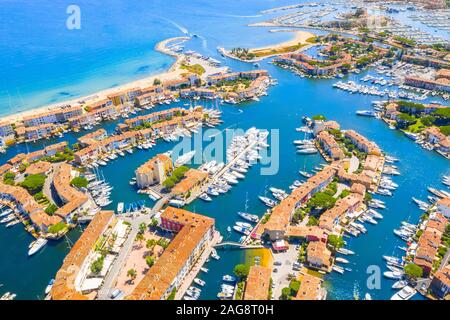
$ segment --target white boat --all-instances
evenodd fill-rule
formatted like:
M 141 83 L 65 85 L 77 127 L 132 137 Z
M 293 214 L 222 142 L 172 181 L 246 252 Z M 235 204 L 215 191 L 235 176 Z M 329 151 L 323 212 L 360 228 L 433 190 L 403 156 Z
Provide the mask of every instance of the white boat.
M 31 256 L 38 252 L 41 249 L 47 244 L 48 240 L 44 238 L 40 238 L 36 240 L 31 247 L 28 252 L 28 256 Z
M 236 232 L 241 233 L 247 236 L 250 235 L 250 231 L 246 228 L 244 228 L 236 225 L 234 226 L 233 227 L 233 228 Z
M 197 284 L 201 286 L 204 286 L 206 284 L 205 281 L 202 280 L 198 278 L 195 278 L 193 281 Z
M 186 203 L 184 201 L 175 199 L 173 199 L 169 201 L 169 205 L 180 208 L 184 206 Z
M 244 219 L 251 222 L 257 222 L 259 221 L 259 217 L 257 215 L 253 215 L 248 213 L 242 212 L 238 212 L 237 214 Z
M 222 279 L 223 281 L 228 282 L 235 282 L 236 280 L 237 279 L 233 276 L 229 275 L 224 275 Z
M 336 257 L 335 261 L 336 259 L 336 261 L 342 263 L 347 264 L 350 262 L 344 258 L 340 257 Z
M 241 227 L 244 228 L 248 229 L 252 229 L 254 227 L 251 224 L 243 222 L 238 221 L 237 223 L 236 221 L 236 225 Z
M 344 268 L 341 267 L 337 265 L 333 265 L 332 268 L 332 270 L 341 274 L 343 274 L 345 272 Z
M 383 255 L 383 259 L 387 261 L 388 263 L 399 264 L 401 263 L 401 259 L 400 259 L 396 257 L 389 256 Z
M 354 252 L 348 249 L 344 248 L 341 248 L 336 251 L 339 253 L 345 255 L 351 255 L 355 254 Z
M 119 202 L 117 207 L 117 211 L 119 214 L 123 213 L 124 205 L 124 203 L 123 202 Z
M 209 271 L 210 270 L 204 267 L 201 267 L 200 270 L 205 273 L 208 273 Z
M 48 284 L 45 290 L 45 294 L 49 294 L 52 288 L 55 281 L 54 279 L 51 279 Z
M 233 294 L 226 292 L 220 292 L 217 294 L 217 298 L 222 299 L 220 300 L 227 299 L 231 299 L 233 296 Z
M 10 222 L 6 224 L 6 228 L 9 228 L 16 225 L 20 223 L 20 220 L 18 219 L 14 219 L 16 220 L 13 220 Z
M 360 116 L 374 117 L 378 114 L 374 111 L 370 110 L 359 110 L 355 112 L 357 113 L 356 114 Z
M 415 289 L 409 286 L 406 286 L 398 292 L 392 296 L 390 300 L 408 300 L 412 298 L 417 292 Z
M 193 151 L 191 151 L 185 154 L 184 154 L 177 159 L 174 164 L 176 166 L 174 167 L 179 167 L 187 163 L 195 156 L 196 152 L 195 150 Z
M 315 148 L 307 148 L 303 149 L 298 149 L 297 152 L 299 154 L 314 154 L 318 152 L 319 151 Z
M 400 280 L 396 282 L 392 285 L 393 290 L 394 289 L 401 289 L 408 285 L 408 282 L 405 280 Z
M 305 171 L 300 171 L 299 173 L 303 176 L 307 178 L 313 177 L 311 176 L 313 175 Z
M 382 274 L 387 278 L 392 279 L 401 279 L 403 277 L 404 273 L 402 272 L 387 271 Z
M 277 204 L 276 201 L 273 200 L 269 198 L 261 196 L 259 196 L 259 198 L 265 205 L 269 207 L 273 207 Z
M 205 193 L 202 194 L 198 197 L 203 200 L 208 202 L 212 201 L 212 198 L 210 197 Z

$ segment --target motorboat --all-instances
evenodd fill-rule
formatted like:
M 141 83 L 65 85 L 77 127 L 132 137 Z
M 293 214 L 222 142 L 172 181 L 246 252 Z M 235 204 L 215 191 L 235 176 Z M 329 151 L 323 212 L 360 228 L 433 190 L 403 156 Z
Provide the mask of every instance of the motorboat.
M 238 222 L 240 221 L 236 222 L 236 225 L 241 227 L 244 228 L 248 229 L 252 229 L 254 227 L 251 224 L 243 222 Z
M 403 277 L 404 273 L 402 272 L 391 271 L 387 271 L 382 274 L 387 278 L 392 279 L 401 279 Z
M 251 214 L 243 212 L 238 212 L 237 214 L 242 218 L 248 221 L 257 223 L 259 221 L 259 217 L 256 215 Z
M 177 159 L 174 164 L 176 166 L 174 167 L 179 167 L 189 162 L 195 156 L 196 152 L 195 150 L 193 151 L 191 151 L 185 154 L 184 154 Z
M 228 282 L 235 282 L 236 280 L 237 279 L 233 276 L 229 275 L 224 275 L 222 278 L 223 281 Z
M 390 300 L 408 300 L 412 298 L 417 292 L 415 289 L 409 286 L 406 286 L 403 288 L 398 292 L 392 296 Z
M 259 198 L 265 205 L 269 207 L 273 207 L 277 204 L 276 201 L 273 200 L 269 198 L 261 196 L 259 196 Z
M 250 231 L 246 228 L 244 228 L 240 226 L 235 225 L 234 227 L 233 225 L 233 228 L 236 232 L 241 233 L 247 236 L 250 235 Z
M 52 288 L 55 281 L 54 279 L 51 279 L 48 284 L 45 290 L 45 294 L 49 294 Z
M 198 278 L 195 278 L 193 281 L 197 284 L 203 287 L 206 283 L 204 283 L 206 282 Z
M 212 198 L 210 197 L 205 193 L 202 194 L 198 197 L 203 200 L 208 202 L 212 201 Z
M 401 289 L 408 285 L 408 281 L 404 280 L 400 280 L 396 282 L 392 285 L 393 290 L 394 289 Z
M 32 256 L 33 255 L 43 248 L 48 242 L 48 240 L 44 238 L 40 238 L 33 242 L 33 243 L 29 249 L 28 254 L 28 256 Z

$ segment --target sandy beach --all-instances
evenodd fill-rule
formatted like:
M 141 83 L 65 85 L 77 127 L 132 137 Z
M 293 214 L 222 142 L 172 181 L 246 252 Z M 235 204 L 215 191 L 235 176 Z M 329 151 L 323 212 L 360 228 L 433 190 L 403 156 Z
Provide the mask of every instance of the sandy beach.
M 305 44 L 309 38 L 315 37 L 316 36 L 312 33 L 304 31 L 291 30 L 279 29 L 276 29 L 268 31 L 272 33 L 283 32 L 289 32 L 294 33 L 294 37 L 290 40 L 277 44 L 267 46 L 263 47 L 249 49 L 252 52 L 270 50 L 275 50 L 280 49 L 286 47 L 293 46 L 299 44 Z
M 181 79 L 183 73 L 187 73 L 185 69 L 180 69 L 181 62 L 186 59 L 192 64 L 200 64 L 205 68 L 205 72 L 201 77 L 205 77 L 211 74 L 224 71 L 227 69 L 223 67 L 214 67 L 208 64 L 203 60 L 193 57 L 188 57 L 183 54 L 173 52 L 168 49 L 167 45 L 174 43 L 180 44 L 191 39 L 188 37 L 175 37 L 161 41 L 155 46 L 155 50 L 171 56 L 176 59 L 168 70 L 162 73 L 153 75 L 115 87 L 95 92 L 89 95 L 52 104 L 9 115 L 0 118 L 0 122 L 16 122 L 20 121 L 25 117 L 57 109 L 62 106 L 69 105 L 75 106 L 106 98 L 107 96 L 116 92 L 138 87 L 147 87 L 153 85 L 154 80 L 158 79 L 163 82 L 173 80 Z
M 230 58 L 244 62 L 251 63 L 257 62 L 286 53 L 287 52 L 275 52 L 278 51 L 283 51 L 283 49 L 299 45 L 303 47 L 299 50 L 305 50 L 314 44 L 307 41 L 309 39 L 316 36 L 314 34 L 309 32 L 292 29 L 287 30 L 285 29 L 275 29 L 268 31 L 272 33 L 279 32 L 289 32 L 294 33 L 294 37 L 291 39 L 280 43 L 262 47 L 256 48 L 250 48 L 249 51 L 251 53 L 258 54 L 264 53 L 264 55 L 254 58 L 250 60 L 245 60 L 237 57 L 233 55 L 230 51 L 220 48 L 219 51 L 224 55 Z

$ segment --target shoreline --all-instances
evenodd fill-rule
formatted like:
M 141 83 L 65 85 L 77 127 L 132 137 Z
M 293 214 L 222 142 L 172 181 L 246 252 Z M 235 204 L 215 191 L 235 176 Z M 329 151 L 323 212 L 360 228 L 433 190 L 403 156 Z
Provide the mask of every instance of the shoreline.
M 317 36 L 312 33 L 306 31 L 289 29 L 290 30 L 282 29 L 273 29 L 268 31 L 271 33 L 285 32 L 294 33 L 294 37 L 292 39 L 276 44 L 266 46 L 262 47 L 252 48 L 248 51 L 254 53 L 260 51 L 268 51 L 279 50 L 288 47 L 294 46 L 300 44 L 304 46 L 294 52 L 305 50 L 315 44 L 307 42 L 307 39 Z M 276 53 L 254 58 L 255 59 L 248 60 L 242 59 L 233 55 L 232 55 L 230 51 L 220 47 L 219 52 L 229 58 L 243 62 L 252 63 L 258 62 L 272 57 L 280 55 L 285 53 Z
M 179 68 L 181 61 L 185 58 L 185 54 L 178 54 L 168 49 L 167 45 L 175 41 L 180 41 L 180 43 L 190 40 L 190 37 L 173 37 L 160 41 L 155 45 L 154 50 L 170 56 L 175 59 L 175 60 L 167 70 L 161 73 L 150 75 L 144 78 L 125 83 L 115 87 L 92 92 L 91 94 L 56 103 L 34 108 L 21 112 L 3 116 L 0 117 L 0 122 L 7 122 L 11 123 L 20 122 L 25 117 L 34 115 L 38 113 L 42 113 L 59 109 L 64 106 L 69 105 L 75 106 L 84 104 L 105 98 L 109 95 L 124 90 L 139 87 L 151 86 L 156 78 L 164 82 L 181 78 L 181 74 L 187 72 Z

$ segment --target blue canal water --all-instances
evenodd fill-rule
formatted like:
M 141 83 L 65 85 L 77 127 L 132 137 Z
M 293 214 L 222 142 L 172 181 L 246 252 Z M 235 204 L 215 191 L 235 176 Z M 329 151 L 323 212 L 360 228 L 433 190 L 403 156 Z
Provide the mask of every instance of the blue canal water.
M 0 114 L 7 114 L 74 97 L 90 94 L 96 91 L 160 72 L 170 65 L 172 59 L 153 51 L 154 44 L 168 37 L 182 35 L 186 29 L 201 36 L 186 43 L 187 47 L 219 59 L 234 70 L 247 70 L 253 66 L 220 57 L 216 51 L 216 46 L 233 47 L 238 46 L 253 47 L 274 43 L 290 38 L 288 33 L 269 33 L 263 28 L 248 28 L 247 24 L 261 21 L 258 11 L 272 7 L 274 2 L 247 1 L 244 7 L 237 1 L 136 1 L 112 1 L 107 5 L 94 1 L 78 1 L 82 11 L 82 30 L 70 31 L 65 29 L 65 10 L 69 2 L 60 0 L 57 4 L 44 1 L 18 1 L 2 3 L 1 23 L 0 58 L 4 62 L 0 71 Z M 310 170 L 323 161 L 319 155 L 297 156 L 292 141 L 304 137 L 294 130 L 301 125 L 301 115 L 321 114 L 340 123 L 342 127 L 356 130 L 370 139 L 376 141 L 387 153 L 400 158 L 399 169 L 403 175 L 393 178 L 400 186 L 392 198 L 384 198 L 388 209 L 381 211 L 385 218 L 376 226 L 367 225 L 368 233 L 355 239 L 347 239 L 348 247 L 357 254 L 349 257 L 351 271 L 342 275 L 333 273 L 325 277 L 330 299 L 353 299 L 355 289 L 362 296 L 369 291 L 374 299 L 388 299 L 394 292 L 390 289 L 392 282 L 382 278 L 380 289 L 368 291 L 366 284 L 368 266 L 377 265 L 384 271 L 383 254 L 402 254 L 396 247 L 401 244 L 392 232 L 402 220 L 417 221 L 421 213 L 411 201 L 411 197 L 426 198 L 426 186 L 444 187 L 440 184 L 441 175 L 450 173 L 449 162 L 437 154 L 422 149 L 398 132 L 388 129 L 384 123 L 376 119 L 355 116 L 356 110 L 369 108 L 374 97 L 348 94 L 332 88 L 333 80 L 311 80 L 302 78 L 263 62 L 261 68 L 267 69 L 280 84 L 269 89 L 269 95 L 258 101 L 235 106 L 221 105 L 224 123 L 218 129 L 223 130 L 231 126 L 246 129 L 253 126 L 264 129 L 274 129 L 269 140 L 273 155 L 278 154 L 279 168 L 276 175 L 260 175 L 261 164 L 253 166 L 244 179 L 228 193 L 208 204 L 198 199 L 187 208 L 215 218 L 217 227 L 226 239 L 236 240 L 240 237 L 234 233 L 230 234 L 225 230 L 237 220 L 237 211 L 243 210 L 248 198 L 248 212 L 262 215 L 266 209 L 258 199 L 271 186 L 287 189 L 293 180 L 299 179 L 298 170 Z M 59 268 L 72 243 L 79 237 L 81 230 L 76 228 L 62 241 L 48 245 L 44 250 L 29 259 L 26 254 L 31 237 L 18 225 L 10 229 L 0 228 L 0 292 L 9 291 L 17 293 L 19 299 L 33 299 L 42 298 L 45 286 Z M 151 200 L 140 194 L 128 183 L 138 166 L 156 154 L 172 149 L 175 143 L 161 142 L 150 151 L 139 151 L 111 162 L 101 172 L 114 188 L 112 196 L 113 202 L 108 209 L 115 209 L 119 201 L 130 202 L 144 200 L 151 206 Z M 211 271 L 201 277 L 208 282 L 200 297 L 214 300 L 219 289 L 221 276 L 232 272 L 233 266 L 245 259 L 243 251 L 219 251 L 221 261 L 210 261 L 206 266 Z M 0 159 L 1 165 L 17 153 L 32 151 L 54 142 L 65 140 L 72 144 L 82 133 L 69 133 L 63 138 L 13 146 Z M 112 132 L 118 122 L 110 122 L 103 125 L 108 132 Z M 276 5 L 292 4 L 288 1 L 277 1 Z M 363 76 L 364 74 L 350 76 L 351 81 Z

